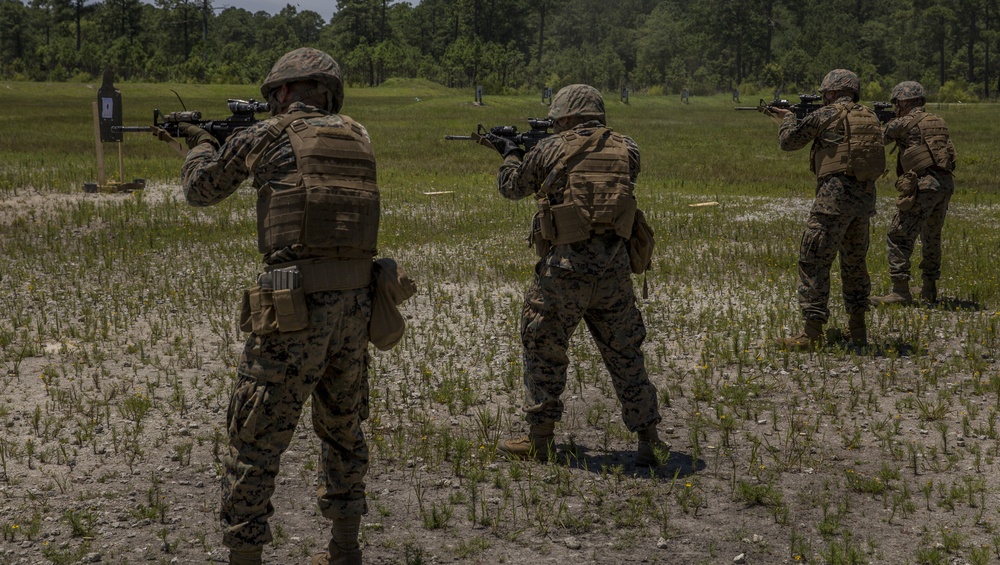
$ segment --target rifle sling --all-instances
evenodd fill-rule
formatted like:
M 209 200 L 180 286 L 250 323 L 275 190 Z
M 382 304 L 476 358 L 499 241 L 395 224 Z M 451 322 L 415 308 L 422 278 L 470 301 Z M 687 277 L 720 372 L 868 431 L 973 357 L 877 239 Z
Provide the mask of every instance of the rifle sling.
M 901 133 L 900 139 L 907 136 L 912 129 L 919 124 L 919 122 L 929 115 L 929 114 L 925 112 L 912 121 Z M 897 149 L 901 149 L 901 145 L 900 141 L 897 141 L 890 152 L 890 154 L 894 153 Z

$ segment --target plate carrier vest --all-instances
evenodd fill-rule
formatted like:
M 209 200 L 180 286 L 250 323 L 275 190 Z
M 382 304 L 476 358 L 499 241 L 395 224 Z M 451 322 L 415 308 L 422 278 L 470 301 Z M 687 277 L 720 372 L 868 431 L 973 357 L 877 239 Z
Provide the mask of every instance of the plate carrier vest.
M 379 222 L 380 204 L 374 155 L 362 127 L 347 116 L 340 115 L 343 125 L 310 125 L 305 119 L 326 116 L 331 114 L 294 112 L 283 116 L 269 127 L 267 134 L 246 158 L 251 171 L 265 151 L 283 132 L 287 133 L 296 161 L 296 170 L 280 180 L 294 187 L 275 191 L 268 183 L 258 189 L 257 212 L 258 248 L 263 253 L 298 244 L 305 245 L 313 252 L 332 258 L 372 258 L 375 253 Z
M 913 120 L 906 131 L 907 135 L 914 126 L 919 129 L 922 143 L 908 147 L 903 147 L 896 142 L 901 151 L 898 158 L 898 167 L 904 172 L 912 171 L 918 175 L 922 175 L 929 167 L 936 166 L 947 171 L 955 170 L 956 159 L 955 150 L 950 138 L 948 127 L 945 121 L 936 114 L 925 113 Z
M 837 103 L 838 113 L 828 119 L 829 129 L 843 132 L 842 141 L 825 147 L 818 139 L 813 143 L 811 151 L 811 169 L 819 178 L 833 174 L 843 173 L 862 181 L 874 180 L 885 173 L 885 154 L 881 127 L 876 115 L 865 107 L 854 103 Z
M 589 135 L 583 135 L 573 130 L 558 133 L 564 144 L 565 155 L 552 169 L 538 194 L 539 217 L 542 237 L 553 245 L 569 244 L 587 240 L 594 234 L 601 234 L 612 231 L 626 240 L 631 236 L 636 209 L 629 169 L 629 156 L 624 137 L 608 128 L 598 128 Z M 567 180 L 562 188 L 552 189 L 563 176 Z

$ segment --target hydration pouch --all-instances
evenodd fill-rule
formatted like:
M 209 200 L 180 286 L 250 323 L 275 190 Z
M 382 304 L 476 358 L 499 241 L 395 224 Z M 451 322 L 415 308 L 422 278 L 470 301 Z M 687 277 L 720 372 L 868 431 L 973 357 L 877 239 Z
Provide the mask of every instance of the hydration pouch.
M 559 245 L 584 241 L 591 237 L 591 224 L 579 205 L 573 202 L 566 202 L 551 207 L 550 211 L 555 234 L 551 239 L 554 245 Z M 543 224 L 543 236 L 544 234 L 544 222 Z

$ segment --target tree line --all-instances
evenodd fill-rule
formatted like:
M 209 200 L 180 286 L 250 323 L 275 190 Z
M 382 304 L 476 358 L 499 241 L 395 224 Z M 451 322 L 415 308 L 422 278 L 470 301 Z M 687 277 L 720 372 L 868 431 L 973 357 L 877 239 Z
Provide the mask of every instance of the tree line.
M 375 86 L 392 77 L 419 77 L 453 87 L 480 85 L 491 94 L 583 82 L 611 91 L 627 88 L 657 93 L 708 94 L 733 90 L 812 91 L 827 70 L 846 66 L 861 75 L 867 99 L 883 98 L 899 80 L 920 80 L 939 100 L 993 98 L 1000 88 L 997 52 L 1000 0 L 572 0 L 423 0 L 416 5 L 392 0 L 337 0 L 327 21 L 322 14 L 288 5 L 275 15 L 230 7 L 216 9 L 211 0 L 157 0 L 151 5 L 138 0 L 0 0 L 0 79 L 42 81 L 95 80 L 109 67 L 120 80 L 235 83 L 259 83 L 278 56 L 302 45 L 326 50 L 340 62 L 348 84 Z

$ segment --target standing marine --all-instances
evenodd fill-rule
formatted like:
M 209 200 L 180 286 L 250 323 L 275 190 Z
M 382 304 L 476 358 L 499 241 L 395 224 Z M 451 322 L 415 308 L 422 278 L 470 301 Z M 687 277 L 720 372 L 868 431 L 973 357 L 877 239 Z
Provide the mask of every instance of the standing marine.
M 235 133 L 221 146 L 208 132 L 189 124 L 183 129 L 191 149 L 182 168 L 184 194 L 190 205 L 212 206 L 234 193 L 248 177 L 257 193 L 257 234 L 264 267 L 257 286 L 245 292 L 241 325 L 251 332 L 240 358 L 227 416 L 229 446 L 223 460 L 221 519 L 231 565 L 261 564 L 263 546 L 273 540 L 268 520 L 275 510 L 271 502 L 281 455 L 289 445 L 306 401 L 311 400 L 313 429 L 322 441 L 318 501 L 321 513 L 333 523 L 328 552 L 314 557 L 313 564 L 360 564 L 362 554 L 358 539 L 361 517 L 367 511 L 364 480 L 370 457 L 361 425 L 368 414 L 368 327 L 372 312 L 372 263 L 381 212 L 375 160 L 367 130 L 360 124 L 339 112 L 345 98 L 339 65 L 328 54 L 308 47 L 288 52 L 276 62 L 260 88 L 273 116 Z
M 885 156 L 880 123 L 872 110 L 859 104 L 860 82 L 856 74 L 846 69 L 836 69 L 826 74 L 819 88 L 824 105 L 798 121 L 793 113 L 784 109 L 773 109 L 782 119 L 779 129 L 779 146 L 786 151 L 798 150 L 811 143 L 810 166 L 817 179 L 816 194 L 800 244 L 798 299 L 805 329 L 797 336 L 779 339 L 778 344 L 789 349 L 806 350 L 820 346 L 825 342 L 824 327 L 829 318 L 830 270 L 835 257 L 840 257 L 844 304 L 848 317 L 848 338 L 853 345 L 867 345 L 865 313 L 869 310 L 870 279 L 866 263 L 870 219 L 875 213 L 875 181 L 885 171 Z
M 887 123 L 884 131 L 885 143 L 894 142 L 897 153 L 897 209 L 889 225 L 886 239 L 888 260 L 892 289 L 888 295 L 871 298 L 872 304 L 909 304 L 914 301 L 909 287 L 912 255 L 916 239 L 920 238 L 922 246 L 922 258 L 920 265 L 923 283 L 919 292 L 922 299 L 929 304 L 937 301 L 937 283 L 941 274 L 942 246 L 942 231 L 950 200 L 954 190 L 953 170 L 956 164 L 956 155 L 945 120 L 936 114 L 925 111 L 926 95 L 923 85 L 914 81 L 904 81 L 895 86 L 891 93 L 891 101 L 895 106 L 897 117 Z
M 508 456 L 546 461 L 555 456 L 554 429 L 565 408 L 561 398 L 567 379 L 569 339 L 581 321 L 585 322 L 599 349 L 622 407 L 622 417 L 628 430 L 638 434 L 637 466 L 654 466 L 670 449 L 659 439 L 656 426 L 660 421 L 657 391 L 647 375 L 641 347 L 647 334 L 633 289 L 628 243 L 638 216 L 633 187 L 641 166 L 637 143 L 607 127 L 604 102 L 599 90 L 579 83 L 561 88 L 552 99 L 548 116 L 555 132 L 525 153 L 512 139 L 491 135 L 485 136 L 505 159 L 498 172 L 499 193 L 512 200 L 534 196 L 539 210 L 533 221 L 531 239 L 540 258 L 535 267 L 534 281 L 526 292 L 520 329 L 523 352 L 525 398 L 523 408 L 530 431 L 526 436 L 502 441 L 498 450 Z

